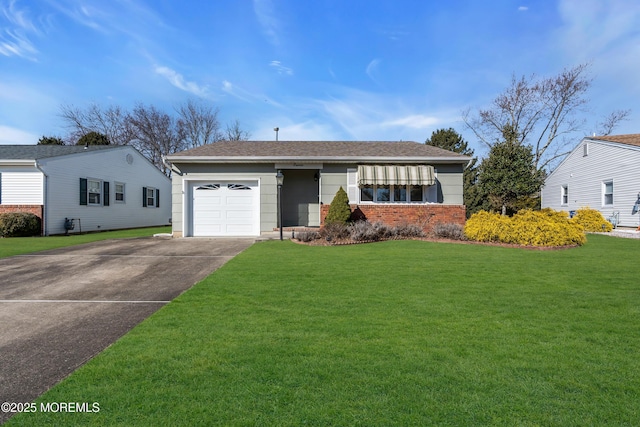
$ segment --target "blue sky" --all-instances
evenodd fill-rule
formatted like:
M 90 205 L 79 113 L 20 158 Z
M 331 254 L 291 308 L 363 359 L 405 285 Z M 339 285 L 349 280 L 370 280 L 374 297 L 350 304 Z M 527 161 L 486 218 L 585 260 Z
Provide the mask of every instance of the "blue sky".
M 137 101 L 169 111 L 189 98 L 202 98 L 219 107 L 223 125 L 237 119 L 253 139 L 274 139 L 273 127 L 278 126 L 280 140 L 411 140 L 423 142 L 435 129 L 453 127 L 465 137 L 477 151 L 483 149 L 460 120 L 463 109 L 484 107 L 509 84 L 512 75 L 555 75 L 565 68 L 589 61 L 594 82 L 589 94 L 591 111 L 585 118 L 592 124 L 614 109 L 631 109 L 631 116 L 615 133 L 640 133 L 640 3 L 636 0 L 469 0 L 430 1 L 408 0 L 221 0 L 215 1 L 161 0 L 0 0 L 0 144 L 35 144 L 40 136 L 66 136 L 59 106 L 118 105 L 130 109 Z

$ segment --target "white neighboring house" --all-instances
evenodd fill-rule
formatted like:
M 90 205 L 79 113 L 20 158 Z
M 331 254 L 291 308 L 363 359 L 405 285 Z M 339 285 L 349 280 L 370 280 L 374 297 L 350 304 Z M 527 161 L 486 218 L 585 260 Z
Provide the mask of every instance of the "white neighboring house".
M 29 145 L 0 145 L 0 212 L 32 212 L 42 219 L 42 230 L 44 235 L 65 234 L 65 218 L 74 219 L 74 232 L 107 230 L 166 225 L 171 223 L 171 181 L 132 146 L 87 146 Z
M 547 207 L 557 210 L 573 211 L 583 207 L 589 207 L 600 211 L 605 218 L 610 218 L 615 213 L 620 213 L 617 225 L 627 227 L 638 227 L 640 223 L 640 214 L 632 214 L 634 206 L 640 195 L 640 134 L 630 134 L 620 135 L 586 137 L 580 143 L 546 179 L 541 195 L 542 208 Z

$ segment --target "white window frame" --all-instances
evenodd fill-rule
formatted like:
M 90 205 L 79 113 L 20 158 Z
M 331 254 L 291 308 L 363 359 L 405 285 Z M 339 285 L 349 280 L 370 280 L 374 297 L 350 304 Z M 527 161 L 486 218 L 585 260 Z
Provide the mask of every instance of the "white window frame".
M 156 188 L 154 187 L 146 187 L 146 194 L 147 208 L 156 208 Z M 149 195 L 151 191 L 152 196 L 150 197 Z
M 376 185 L 359 186 L 358 191 L 358 196 L 361 203 L 380 204 L 393 203 L 418 204 L 427 202 L 427 194 L 429 186 L 418 186 L 422 188 L 422 199 L 419 201 L 411 201 L 411 188 L 414 185 L 402 185 L 398 186 L 394 185 Z M 389 187 L 389 200 L 385 200 L 381 201 L 377 200 L 378 192 L 378 187 Z M 395 191 L 396 187 L 401 187 L 406 189 L 406 195 L 409 200 L 395 200 Z M 364 187 L 369 187 L 373 189 L 373 200 L 362 200 L 362 191 Z
M 87 206 L 103 206 L 103 181 L 101 180 L 91 178 L 87 178 Z M 93 194 L 98 194 L 98 201 L 91 202 L 92 197 L 90 196 Z M 97 183 L 97 191 L 91 191 L 91 183 Z
M 114 182 L 114 199 L 115 203 L 125 203 L 126 201 L 126 184 L 121 182 Z M 122 198 L 121 200 L 117 199 L 119 194 L 122 194 Z M 118 186 L 122 186 L 122 191 L 118 191 Z
M 568 204 L 568 194 L 569 196 L 568 189 L 568 184 L 565 184 L 561 186 L 561 205 L 563 206 L 567 206 Z
M 602 183 L 602 206 L 605 207 L 610 207 L 614 206 L 614 196 L 615 190 L 613 178 L 608 180 L 604 180 Z M 611 185 L 611 193 L 607 193 L 607 185 Z M 610 199 L 610 203 L 607 203 L 607 199 L 609 195 Z

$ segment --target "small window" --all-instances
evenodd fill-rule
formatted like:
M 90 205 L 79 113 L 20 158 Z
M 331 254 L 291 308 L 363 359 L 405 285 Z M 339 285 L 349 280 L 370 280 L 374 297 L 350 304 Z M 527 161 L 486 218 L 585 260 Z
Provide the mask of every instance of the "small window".
M 612 206 L 613 204 L 613 193 L 614 189 L 613 185 L 613 181 L 607 181 L 603 182 L 603 205 L 606 206 Z
M 125 184 L 116 182 L 115 185 L 115 201 L 120 203 L 124 203 L 125 201 Z
M 588 144 L 586 142 L 583 146 L 583 157 L 584 157 L 588 156 L 589 148 Z
M 390 186 L 386 185 L 379 185 L 376 189 L 376 201 L 379 202 L 387 202 L 391 201 L 391 197 Z
M 147 207 L 155 207 L 155 189 L 150 187 L 147 187 L 146 192 L 147 203 Z
M 251 190 L 251 187 L 243 184 L 228 184 L 228 189 L 233 190 Z
M 423 188 L 422 186 L 414 185 L 415 186 L 411 186 L 410 193 L 410 201 L 415 202 L 422 202 L 423 200 Z
M 101 191 L 102 185 L 101 181 L 88 179 L 87 181 L 88 201 L 88 205 L 101 205 Z
M 561 204 L 564 205 L 568 205 L 568 185 L 563 185 L 561 188 Z
M 195 189 L 198 190 L 217 190 L 221 187 L 220 186 L 219 184 L 208 184 L 200 186 L 199 186 Z
M 374 197 L 373 186 L 369 185 L 366 185 L 361 187 L 360 192 L 360 200 L 363 201 L 372 201 L 374 200 L 373 195 Z

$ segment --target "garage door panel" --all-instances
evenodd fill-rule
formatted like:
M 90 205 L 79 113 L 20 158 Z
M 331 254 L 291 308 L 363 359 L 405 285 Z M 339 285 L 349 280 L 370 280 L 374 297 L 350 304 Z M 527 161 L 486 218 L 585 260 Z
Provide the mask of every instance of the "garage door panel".
M 259 235 L 259 187 L 256 182 L 250 183 L 239 183 L 210 182 L 193 184 L 192 232 L 193 236 Z

